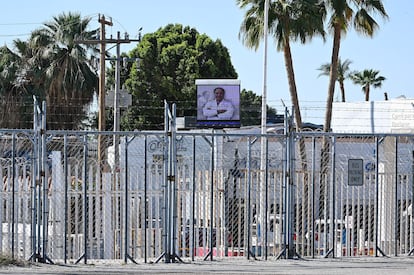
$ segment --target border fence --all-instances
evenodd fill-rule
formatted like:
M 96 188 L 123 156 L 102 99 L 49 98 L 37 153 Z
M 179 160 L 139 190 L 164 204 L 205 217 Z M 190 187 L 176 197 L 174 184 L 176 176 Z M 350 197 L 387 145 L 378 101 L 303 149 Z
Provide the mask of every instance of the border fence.
M 120 260 L 126 262 L 178 262 L 184 260 L 211 260 L 216 257 L 244 257 L 251 259 L 310 257 L 358 257 L 412 255 L 414 246 L 413 209 L 414 134 L 347 134 L 312 132 L 295 132 L 286 114 L 286 124 L 263 135 L 249 129 L 229 132 L 219 130 L 177 131 L 173 114 L 166 108 L 165 131 L 140 132 L 48 131 L 43 120 L 31 130 L 0 130 L 0 175 L 4 181 L 0 196 L 1 208 L 0 253 L 19 258 L 45 262 L 85 262 L 92 260 Z M 98 152 L 98 142 L 103 142 L 106 152 Z

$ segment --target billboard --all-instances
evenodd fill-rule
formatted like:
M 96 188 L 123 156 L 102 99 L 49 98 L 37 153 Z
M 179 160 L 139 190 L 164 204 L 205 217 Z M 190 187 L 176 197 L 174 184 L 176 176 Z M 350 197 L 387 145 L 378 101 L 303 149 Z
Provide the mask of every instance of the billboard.
M 202 128 L 229 128 L 240 127 L 240 81 L 235 79 L 197 79 L 195 83 L 196 84 L 197 104 L 197 113 L 196 126 Z

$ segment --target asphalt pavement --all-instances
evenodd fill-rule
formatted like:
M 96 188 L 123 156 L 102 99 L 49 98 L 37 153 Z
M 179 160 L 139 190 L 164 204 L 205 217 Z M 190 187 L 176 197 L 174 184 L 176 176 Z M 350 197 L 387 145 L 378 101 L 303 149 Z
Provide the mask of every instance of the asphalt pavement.
M 292 259 L 288 260 L 282 259 L 254 260 L 248 260 L 244 258 L 218 259 L 211 261 L 206 261 L 200 260 L 192 262 L 176 263 L 139 263 L 137 264 L 129 262 L 126 264 L 122 262 L 99 262 L 84 264 L 50 264 L 34 263 L 24 266 L 6 266 L 0 267 L 0 274 L 19 274 L 23 275 L 28 274 L 60 274 L 73 275 L 83 274 L 87 275 L 98 274 L 112 275 L 113 274 L 222 274 L 340 274 L 389 275 L 414 274 L 414 257 L 406 256 L 402 257 L 373 257 L 351 258 L 319 259 Z

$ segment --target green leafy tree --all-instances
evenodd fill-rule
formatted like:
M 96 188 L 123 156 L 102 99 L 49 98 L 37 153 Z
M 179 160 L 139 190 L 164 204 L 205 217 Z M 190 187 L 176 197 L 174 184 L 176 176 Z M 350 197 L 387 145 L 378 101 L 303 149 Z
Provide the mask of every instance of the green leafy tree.
M 206 35 L 198 33 L 196 29 L 176 24 L 170 24 L 152 33 L 144 34 L 141 42 L 129 54 L 129 58 L 140 58 L 139 65 L 133 62 L 129 76 L 125 83 L 127 88 L 133 95 L 133 104 L 121 117 L 121 129 L 127 130 L 164 129 L 164 99 L 169 103 L 175 103 L 177 108 L 177 116 L 196 116 L 196 96 L 195 79 L 237 79 L 237 74 L 231 62 L 229 53 L 219 40 L 214 41 Z
M 35 89 L 39 92 L 41 99 L 45 99 L 47 104 L 47 120 L 49 129 L 77 129 L 81 127 L 86 118 L 88 109 L 87 108 L 91 103 L 98 84 L 98 77 L 92 66 L 90 54 L 95 53 L 97 49 L 92 45 L 82 45 L 76 42 L 77 39 L 94 39 L 97 32 L 96 30 L 88 31 L 88 26 L 91 18 L 81 18 L 80 14 L 74 13 L 62 13 L 49 22 L 45 23 L 43 27 L 32 32 L 28 45 L 31 50 L 27 60 L 28 64 L 35 68 L 28 77 Z
M 372 14 L 378 14 L 384 18 L 388 18 L 387 14 L 381 0 L 326 0 L 325 4 L 330 13 L 330 17 L 328 23 L 328 27 L 333 34 L 333 43 L 331 59 L 331 67 L 325 116 L 324 131 L 327 132 L 331 130 L 332 106 L 336 80 L 337 82 L 337 70 L 332 68 L 337 68 L 338 64 L 341 36 L 347 32 L 351 23 L 356 31 L 361 34 L 371 37 L 375 34 L 375 32 L 379 27 Z
M 365 95 L 365 101 L 369 101 L 370 91 L 370 87 L 379 88 L 383 85 L 382 84 L 386 79 L 385 77 L 378 75 L 379 73 L 380 72 L 372 69 L 366 69 L 360 72 L 354 72 L 350 74 L 350 77 L 354 84 L 360 85 Z
M 257 125 L 261 125 L 261 111 L 262 97 L 257 95 L 253 91 L 242 89 L 240 96 L 240 112 L 241 124 L 242 126 Z M 275 117 L 277 112 L 274 108 L 267 106 L 267 118 Z
M 349 66 L 353 62 L 347 59 L 343 62 L 342 63 L 340 58 L 338 59 L 337 70 L 337 82 L 339 83 L 341 95 L 342 102 L 346 102 L 345 95 L 345 89 L 344 82 L 349 76 L 350 71 L 350 67 Z M 320 66 L 318 70 L 322 71 L 319 75 L 329 76 L 330 74 L 331 63 L 325 63 Z

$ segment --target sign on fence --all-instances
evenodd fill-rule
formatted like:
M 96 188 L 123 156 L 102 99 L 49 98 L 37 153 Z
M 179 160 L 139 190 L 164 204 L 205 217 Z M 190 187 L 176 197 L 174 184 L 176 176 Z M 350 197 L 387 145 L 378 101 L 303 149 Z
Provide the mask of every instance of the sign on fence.
M 351 186 L 362 186 L 363 184 L 363 159 L 349 159 L 348 162 L 348 185 Z

